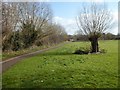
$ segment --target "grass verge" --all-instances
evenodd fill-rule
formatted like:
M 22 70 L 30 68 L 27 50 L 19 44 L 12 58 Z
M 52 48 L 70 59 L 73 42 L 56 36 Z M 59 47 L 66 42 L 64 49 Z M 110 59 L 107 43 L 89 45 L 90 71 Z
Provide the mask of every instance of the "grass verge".
M 57 49 L 51 50 L 33 57 L 29 58 L 26 59 L 15 65 L 3 74 L 3 88 L 117 88 L 118 84 L 118 41 L 113 41 L 100 41 L 100 47 L 106 49 L 108 53 L 100 54 L 78 55 L 73 54 L 73 53 L 77 48 L 81 47 L 85 47 L 89 45 L 91 44 L 88 42 L 73 42 L 66 44 L 63 46 Z
M 15 57 L 21 55 L 30 53 L 40 50 L 48 48 L 53 47 L 57 45 L 61 45 L 59 44 L 50 44 L 52 45 L 47 45 L 36 47 L 38 46 L 33 46 L 29 48 L 20 50 L 18 51 L 7 51 L 2 53 L 2 60 L 6 60 L 10 58 Z M 63 44 L 62 42 L 61 44 Z

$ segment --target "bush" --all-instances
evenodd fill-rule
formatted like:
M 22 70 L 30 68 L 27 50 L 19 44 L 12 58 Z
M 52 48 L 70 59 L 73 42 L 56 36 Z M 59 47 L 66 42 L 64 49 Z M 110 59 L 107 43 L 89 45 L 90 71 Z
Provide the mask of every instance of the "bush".
M 89 50 L 91 49 L 87 48 L 80 47 L 79 49 L 75 50 L 74 54 L 87 54 L 91 51 Z

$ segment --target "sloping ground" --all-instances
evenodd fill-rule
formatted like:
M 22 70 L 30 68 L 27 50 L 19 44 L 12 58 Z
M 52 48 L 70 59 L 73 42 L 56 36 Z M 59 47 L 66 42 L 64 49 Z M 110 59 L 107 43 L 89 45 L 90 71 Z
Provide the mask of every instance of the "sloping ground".
M 22 60 L 26 58 L 31 57 L 44 52 L 49 50 L 57 48 L 65 44 L 66 43 L 61 43 L 63 44 L 60 44 L 56 46 L 44 49 L 40 50 L 30 53 L 18 56 L 8 59 L 4 61 L 1 61 L 0 63 L 0 67 L 3 67 L 2 68 L 1 70 L 0 68 L 0 73 L 4 72 L 5 71 L 11 67 L 13 65 Z M 3 66 L 1 66 L 1 65 L 2 65 Z
M 60 45 L 64 43 L 65 43 L 67 42 L 63 42 L 59 44 L 53 44 L 40 46 L 32 46 L 28 48 L 17 51 L 8 51 L 2 52 L 1 58 L 3 62 L 4 61 L 12 58 L 23 55 L 24 56 L 26 54 L 32 53 L 37 51 L 40 50 L 46 49 L 49 48 Z
M 100 54 L 78 55 L 72 54 L 77 48 L 81 47 L 85 47 L 90 44 L 87 42 L 72 42 L 61 47 L 56 49 L 52 50 L 46 52 L 30 58 L 28 58 L 22 61 L 11 68 L 4 73 L 3 74 L 3 88 L 116 88 L 118 84 L 118 41 L 100 41 L 100 47 L 106 49 L 108 53 Z

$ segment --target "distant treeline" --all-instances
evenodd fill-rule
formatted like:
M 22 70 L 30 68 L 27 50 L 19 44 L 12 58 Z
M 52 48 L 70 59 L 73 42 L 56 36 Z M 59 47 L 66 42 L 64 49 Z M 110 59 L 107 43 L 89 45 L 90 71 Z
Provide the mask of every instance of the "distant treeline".
M 72 41 L 89 41 L 88 38 L 88 36 L 86 35 L 82 35 L 78 34 L 76 35 L 68 35 L 68 37 L 69 39 L 67 40 Z M 120 40 L 120 35 L 118 34 L 119 35 L 115 35 L 111 33 L 107 33 L 107 34 L 104 33 L 100 35 L 102 36 L 98 39 L 103 40 Z

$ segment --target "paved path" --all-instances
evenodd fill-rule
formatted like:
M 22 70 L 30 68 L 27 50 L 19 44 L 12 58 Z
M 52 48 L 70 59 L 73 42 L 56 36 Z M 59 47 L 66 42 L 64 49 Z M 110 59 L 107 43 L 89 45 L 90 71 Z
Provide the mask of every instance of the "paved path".
M 61 46 L 62 46 L 67 43 L 67 42 L 53 47 L 48 48 L 34 52 L 22 55 L 8 59 L 4 61 L 0 62 L 0 68 L 1 66 L 0 70 L 0 74 L 1 73 L 5 71 L 11 67 L 13 65 L 24 59 L 28 57 L 31 57 L 46 51 L 57 48 Z M 2 68 L 2 69 L 1 70 L 1 68 Z

